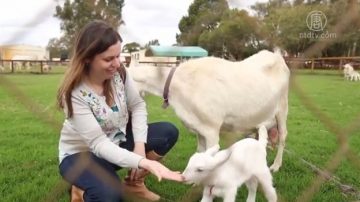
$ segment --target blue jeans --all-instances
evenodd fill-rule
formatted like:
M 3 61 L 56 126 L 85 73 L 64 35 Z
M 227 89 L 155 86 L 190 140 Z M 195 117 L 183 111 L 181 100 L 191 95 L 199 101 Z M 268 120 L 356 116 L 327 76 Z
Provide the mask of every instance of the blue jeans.
M 78 187 L 84 191 L 83 197 L 86 202 L 114 202 L 123 201 L 123 195 L 121 189 L 120 179 L 115 171 L 121 168 L 116 165 L 98 157 L 90 152 L 84 152 L 78 153 L 66 157 L 59 166 L 60 173 L 67 182 Z M 178 129 L 172 124 L 165 122 L 149 123 L 147 142 L 145 145 L 146 152 L 153 151 L 162 156 L 164 155 L 173 147 L 177 140 L 178 136 Z M 130 127 L 128 127 L 127 134 L 127 141 L 120 144 L 119 146 L 130 151 L 132 151 L 134 147 L 134 141 Z

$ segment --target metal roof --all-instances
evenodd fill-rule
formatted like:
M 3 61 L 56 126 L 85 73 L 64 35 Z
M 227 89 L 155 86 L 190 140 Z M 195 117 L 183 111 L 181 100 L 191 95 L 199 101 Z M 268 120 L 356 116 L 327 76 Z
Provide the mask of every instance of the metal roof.
M 204 49 L 200 47 L 196 46 L 150 46 L 145 55 L 148 56 L 167 57 L 201 57 L 208 56 L 208 52 Z

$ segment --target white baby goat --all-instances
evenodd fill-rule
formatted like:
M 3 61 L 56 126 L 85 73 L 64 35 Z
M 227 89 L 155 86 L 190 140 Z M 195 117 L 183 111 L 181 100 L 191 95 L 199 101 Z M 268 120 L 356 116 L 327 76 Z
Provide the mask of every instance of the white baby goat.
M 276 191 L 272 184 L 272 176 L 266 160 L 266 152 L 267 138 L 268 136 L 266 128 L 262 126 L 259 130 L 259 140 L 248 138 L 238 141 L 229 148 L 218 152 L 219 148 L 219 145 L 214 146 L 202 153 L 195 153 L 190 159 L 186 168 L 183 173 L 185 183 L 190 184 L 199 184 L 204 185 L 203 195 L 201 202 L 211 202 L 215 196 L 222 197 L 224 198 L 224 202 L 235 202 L 237 190 L 244 182 L 248 189 L 248 193 L 247 202 L 255 202 L 257 186 L 259 181 L 262 186 L 263 190 L 268 201 L 273 202 L 277 201 L 277 196 Z

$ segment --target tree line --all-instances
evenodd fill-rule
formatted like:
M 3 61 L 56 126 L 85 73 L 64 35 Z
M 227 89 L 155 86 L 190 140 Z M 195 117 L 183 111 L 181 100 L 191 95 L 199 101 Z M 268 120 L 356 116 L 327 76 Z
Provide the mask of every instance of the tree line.
M 264 48 L 271 49 L 277 46 L 286 51 L 289 56 L 297 57 L 302 55 L 308 49 L 318 42 L 323 43 L 329 42 L 325 48 L 315 54 L 315 56 L 352 56 L 360 54 L 359 42 L 360 38 L 359 1 L 355 0 L 270 0 L 264 3 L 257 3 L 251 7 L 251 11 L 230 8 L 227 0 L 194 0 L 188 9 L 187 15 L 182 17 L 178 24 L 180 33 L 176 34 L 177 45 L 190 46 L 200 46 L 206 49 L 210 55 L 226 58 L 232 60 L 240 60 Z M 121 17 L 121 12 L 124 5 L 124 0 L 66 0 L 63 5 L 56 8 L 55 16 L 61 20 L 62 37 L 58 39 L 50 39 L 48 46 L 51 55 L 58 55 L 65 52 L 69 54 L 72 47 L 72 41 L 77 31 L 85 24 L 94 19 L 103 19 L 116 28 L 124 24 Z M 130 52 L 144 48 L 135 41 L 125 45 L 123 49 Z M 146 45 L 159 45 L 159 41 L 155 38 Z M 347 18 L 350 11 L 351 17 Z

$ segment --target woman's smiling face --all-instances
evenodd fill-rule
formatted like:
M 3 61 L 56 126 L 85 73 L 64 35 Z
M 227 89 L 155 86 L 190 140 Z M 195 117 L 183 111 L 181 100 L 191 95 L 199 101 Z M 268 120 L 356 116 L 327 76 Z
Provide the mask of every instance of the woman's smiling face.
M 113 45 L 111 45 L 108 49 L 101 53 L 96 55 L 90 63 L 90 74 L 96 75 L 98 78 L 104 80 L 111 79 L 114 75 L 117 70 L 120 66 L 120 60 L 121 44 L 119 40 L 118 42 Z

